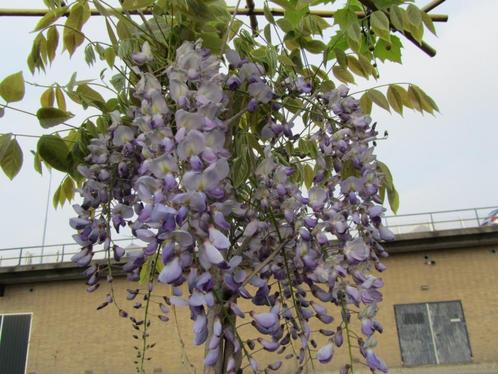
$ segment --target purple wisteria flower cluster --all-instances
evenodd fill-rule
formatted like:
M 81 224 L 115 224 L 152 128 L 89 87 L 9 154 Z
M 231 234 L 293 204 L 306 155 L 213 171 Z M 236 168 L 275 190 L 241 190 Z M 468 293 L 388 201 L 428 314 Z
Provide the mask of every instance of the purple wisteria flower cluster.
M 305 77 L 286 78 L 278 95 L 265 78 L 263 66 L 240 57 L 236 51 L 227 50 L 228 72 L 222 73 L 221 60 L 196 43 L 186 42 L 177 50 L 176 61 L 154 76 L 146 66 L 154 59 L 147 44 L 133 58 L 136 64 L 134 74 L 139 78 L 132 93 L 138 105 L 129 107 L 125 113 L 112 112 L 107 131 L 92 140 L 86 160 L 77 170 L 87 179 L 79 191 L 83 200 L 75 209 L 78 215 L 69 222 L 78 233 L 73 237 L 83 248 L 72 260 L 86 269 L 88 292 L 97 289 L 103 267 L 92 263 L 95 245 L 100 244 L 119 262 L 124 261 L 123 269 L 131 280 L 138 280 L 143 266 L 148 266 L 146 294 L 148 301 L 156 281 L 171 286 L 172 295 L 164 299 L 171 305 L 189 307 L 196 343 L 206 345 L 205 366 L 224 365 L 219 372 L 236 373 L 245 359 L 247 369 L 256 372 L 278 371 L 286 361 L 294 360 L 294 372 L 301 372 L 311 361 L 331 362 L 335 350 L 352 337 L 353 315 L 358 316 L 362 337 L 356 336 L 359 351 L 372 371 L 388 372 L 386 366 L 374 352 L 376 332 L 382 332 L 382 325 L 375 318 L 384 282 L 372 272 L 386 269 L 380 260 L 387 255 L 380 242 L 394 237 L 383 225 L 379 193 L 382 179 L 373 150 L 377 133 L 368 116 L 362 114 L 357 100 L 349 96 L 345 86 L 319 94 Z M 281 111 L 284 94 L 306 97 L 323 112 L 321 124 L 310 129 L 309 141 L 316 145 L 312 186 L 307 190 L 296 176 L 299 159 L 285 153 L 300 137 L 293 122 L 275 114 Z M 255 134 L 262 155 L 239 190 L 233 187 L 233 160 L 243 152 L 256 152 L 251 149 L 241 149 L 236 137 L 240 135 L 239 119 L 260 110 L 266 121 Z M 141 251 L 128 253 L 112 241 L 112 231 L 118 232 L 127 226 L 134 236 L 146 244 Z M 262 366 L 256 347 L 276 354 L 280 359 Z M 241 336 L 237 327 L 247 321 L 254 327 L 254 336 Z M 160 303 L 160 319 L 168 321 L 169 307 Z M 140 291 L 130 289 L 128 299 L 134 299 Z M 350 363 L 342 367 L 341 374 L 349 373 Z M 109 294 L 102 307 L 113 301 Z M 234 114 L 233 107 L 242 108 Z M 242 305 L 252 305 L 247 311 Z

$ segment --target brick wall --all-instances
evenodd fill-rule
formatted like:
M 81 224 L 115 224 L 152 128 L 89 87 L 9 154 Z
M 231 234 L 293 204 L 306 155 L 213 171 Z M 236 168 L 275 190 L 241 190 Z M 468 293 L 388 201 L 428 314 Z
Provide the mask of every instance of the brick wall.
M 29 312 L 33 314 L 28 360 L 28 373 L 45 374 L 62 373 L 74 374 L 135 373 L 134 362 L 136 352 L 134 345 L 141 346 L 142 342 L 131 337 L 135 332 L 129 320 L 118 317 L 116 307 L 109 306 L 99 311 L 94 310 L 108 291 L 105 282 L 95 294 L 87 294 L 82 280 L 10 286 L 6 287 L 4 296 L 0 298 L 0 313 L 12 313 Z M 383 275 L 386 284 L 384 290 L 385 300 L 381 305 L 378 318 L 385 325 L 385 333 L 379 336 L 378 352 L 392 367 L 401 366 L 401 359 L 393 309 L 394 304 L 455 300 L 462 300 L 474 363 L 498 362 L 498 327 L 496 314 L 498 310 L 498 254 L 491 253 L 491 248 L 484 249 L 435 251 L 429 253 L 397 254 L 387 260 L 388 269 Z M 190 373 L 188 358 L 199 367 L 203 356 L 202 349 L 192 346 L 191 322 L 187 311 L 181 308 L 177 309 L 179 331 L 186 346 L 182 350 L 173 313 L 168 323 L 159 322 L 157 304 L 152 303 L 150 341 L 158 344 L 150 351 L 152 359 L 147 364 L 147 373 Z M 136 287 L 122 279 L 118 279 L 113 282 L 117 301 L 138 318 L 142 315 L 130 306 L 134 303 L 126 301 L 126 287 Z M 331 366 L 321 367 L 325 373 L 347 361 L 344 348 L 338 352 Z M 429 255 L 435 265 L 426 265 L 424 255 Z M 250 328 L 243 331 L 244 336 L 254 336 Z M 271 359 L 271 355 L 263 353 L 263 361 Z M 165 287 L 158 292 L 168 294 Z M 243 309 L 250 309 L 247 304 Z

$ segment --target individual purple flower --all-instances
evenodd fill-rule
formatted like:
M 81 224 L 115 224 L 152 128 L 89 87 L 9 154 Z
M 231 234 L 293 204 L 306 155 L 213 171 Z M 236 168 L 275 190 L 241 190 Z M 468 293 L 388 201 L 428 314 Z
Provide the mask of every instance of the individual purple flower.
M 354 263 L 362 262 L 369 258 L 370 254 L 370 250 L 363 240 L 361 238 L 357 238 L 352 241 L 347 242 L 343 250 L 344 254 L 349 262 Z
M 182 275 L 183 271 L 178 257 L 175 257 L 173 260 L 166 264 L 159 274 L 158 279 L 161 283 L 175 283 Z
M 153 60 L 153 55 L 150 46 L 150 45 L 146 40 L 142 46 L 141 51 L 136 53 L 133 53 L 131 57 L 134 62 L 138 65 L 142 65 L 148 62 L 154 61 Z
M 334 351 L 333 347 L 334 346 L 330 343 L 321 348 L 317 353 L 317 359 L 320 363 L 324 364 L 330 362 L 332 359 Z

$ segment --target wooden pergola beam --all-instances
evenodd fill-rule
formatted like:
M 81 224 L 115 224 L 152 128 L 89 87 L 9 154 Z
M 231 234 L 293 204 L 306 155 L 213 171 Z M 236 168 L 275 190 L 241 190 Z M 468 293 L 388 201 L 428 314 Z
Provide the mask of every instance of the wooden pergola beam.
M 0 8 L 0 17 L 42 17 L 49 11 L 46 9 L 8 8 Z M 336 11 L 319 10 L 311 10 L 310 14 L 326 18 L 334 18 Z M 448 22 L 448 16 L 443 14 L 429 14 L 433 22 Z M 279 8 L 271 8 L 270 10 L 273 15 L 278 16 L 284 15 L 284 10 Z M 241 8 L 237 10 L 237 14 L 243 16 L 249 16 L 250 11 L 246 8 Z M 260 8 L 255 8 L 253 12 L 256 16 L 264 16 L 264 10 Z M 101 16 L 101 13 L 95 9 L 91 9 L 91 16 Z M 138 15 L 139 11 L 127 11 L 127 13 L 134 15 Z M 141 14 L 150 15 L 151 11 L 144 10 Z M 365 13 L 361 12 L 357 12 L 358 17 L 364 17 Z M 233 14 L 235 10 L 234 8 L 229 8 L 229 12 Z M 117 11 L 123 11 L 119 8 L 116 8 Z M 68 13 L 64 14 L 68 16 Z

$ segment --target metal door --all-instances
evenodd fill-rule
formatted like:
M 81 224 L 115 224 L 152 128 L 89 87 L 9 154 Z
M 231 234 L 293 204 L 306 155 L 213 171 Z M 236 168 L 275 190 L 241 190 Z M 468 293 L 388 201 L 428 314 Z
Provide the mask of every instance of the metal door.
M 406 304 L 394 306 L 401 351 L 404 366 L 413 366 L 427 364 L 445 364 L 471 362 L 471 352 L 462 306 L 459 301 L 440 302 L 419 304 Z
M 427 308 L 425 304 L 407 304 L 403 305 L 394 305 L 395 311 L 396 321 L 403 363 L 407 366 L 411 366 L 427 364 L 436 364 L 436 359 L 434 346 L 431 334 Z
M 448 302 L 430 303 L 429 308 L 433 327 L 434 337 L 436 343 L 438 360 L 442 364 L 471 362 L 471 352 L 461 303 L 457 301 Z

